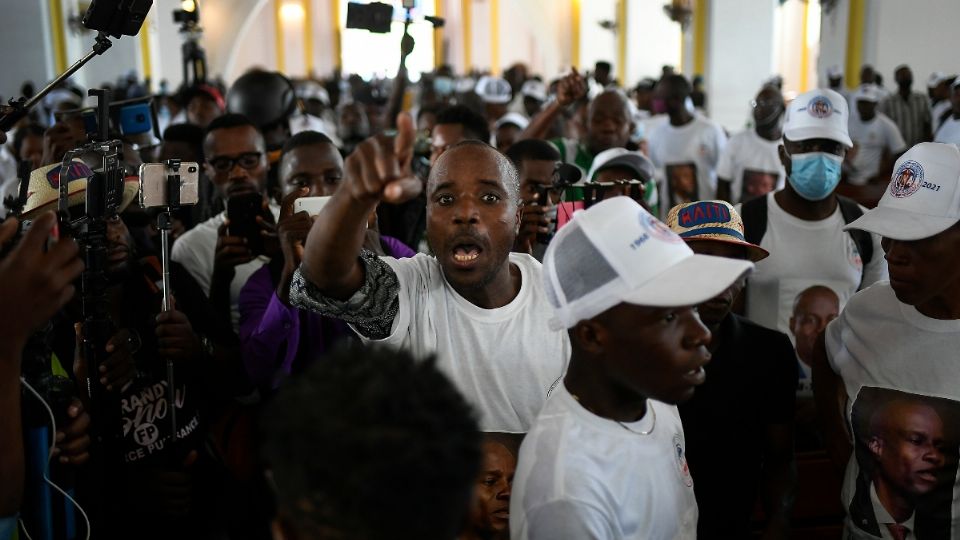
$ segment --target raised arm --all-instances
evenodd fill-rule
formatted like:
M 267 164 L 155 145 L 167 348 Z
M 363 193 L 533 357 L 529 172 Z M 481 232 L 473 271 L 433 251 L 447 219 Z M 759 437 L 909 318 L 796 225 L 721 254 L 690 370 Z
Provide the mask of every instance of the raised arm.
M 364 284 L 364 268 L 358 257 L 365 238 L 367 218 L 379 202 L 402 203 L 418 195 L 422 189 L 422 182 L 412 173 L 411 162 L 414 137 L 413 121 L 407 113 L 401 113 L 397 119 L 398 132 L 394 138 L 382 135 L 365 140 L 346 160 L 344 181 L 315 221 L 306 240 L 301 270 L 302 275 L 324 295 L 339 300 L 347 300 Z
M 541 112 L 532 118 L 528 126 L 521 134 L 518 140 L 527 139 L 543 139 L 549 131 L 557 116 L 566 107 L 585 96 L 587 92 L 587 85 L 584 78 L 574 68 L 571 73 L 562 78 L 558 84 L 556 99 L 548 104 Z

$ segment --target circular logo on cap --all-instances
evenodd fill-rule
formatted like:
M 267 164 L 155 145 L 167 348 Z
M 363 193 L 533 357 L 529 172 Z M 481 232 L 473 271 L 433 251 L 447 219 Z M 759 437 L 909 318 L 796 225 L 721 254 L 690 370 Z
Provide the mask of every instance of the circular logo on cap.
M 903 198 L 910 196 L 918 190 L 922 184 L 923 178 L 923 168 L 919 163 L 913 160 L 906 160 L 897 169 L 890 184 L 890 192 L 894 197 Z
M 833 105 L 827 97 L 823 96 L 817 96 L 808 103 L 807 110 L 810 115 L 816 118 L 821 119 L 829 117 L 833 111 Z
M 650 236 L 665 242 L 676 243 L 681 243 L 684 241 L 665 224 L 658 220 L 648 213 L 642 212 L 640 221 Z

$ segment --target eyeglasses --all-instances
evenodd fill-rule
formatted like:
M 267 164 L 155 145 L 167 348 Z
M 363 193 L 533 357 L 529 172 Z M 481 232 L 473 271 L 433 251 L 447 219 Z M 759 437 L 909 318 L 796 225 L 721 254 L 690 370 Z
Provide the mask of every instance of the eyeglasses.
M 234 165 L 238 165 L 244 169 L 249 170 L 256 168 L 261 162 L 262 152 L 246 152 L 233 157 L 227 156 L 221 156 L 209 160 L 210 165 L 218 172 L 227 172 L 233 169 Z

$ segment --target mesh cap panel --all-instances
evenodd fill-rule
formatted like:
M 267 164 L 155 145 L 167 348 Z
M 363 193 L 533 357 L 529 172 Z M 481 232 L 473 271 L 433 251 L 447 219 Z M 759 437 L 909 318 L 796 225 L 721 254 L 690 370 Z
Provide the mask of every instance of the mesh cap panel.
M 619 277 L 614 269 L 588 239 L 580 227 L 576 227 L 570 233 L 554 239 L 560 244 L 555 247 L 554 262 L 558 286 L 562 290 L 566 303 L 571 303 L 599 289 Z

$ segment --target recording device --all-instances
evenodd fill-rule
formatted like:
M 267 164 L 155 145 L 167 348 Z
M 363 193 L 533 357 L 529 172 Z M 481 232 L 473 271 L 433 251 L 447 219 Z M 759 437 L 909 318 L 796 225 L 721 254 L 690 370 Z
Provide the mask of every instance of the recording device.
M 137 35 L 152 5 L 153 0 L 92 0 L 82 20 L 83 25 L 90 29 L 100 31 L 119 39 L 123 35 L 133 36 Z
M 230 197 L 227 201 L 228 235 L 246 238 L 248 247 L 253 254 L 259 255 L 264 253 L 263 237 L 260 233 L 261 229 L 255 218 L 263 215 L 263 196 L 259 193 L 246 193 Z
M 172 212 L 182 207 L 194 205 L 198 202 L 198 189 L 199 165 L 195 162 L 182 162 L 178 159 L 172 159 L 162 163 L 152 163 L 142 164 L 139 171 L 140 191 L 140 207 L 145 208 L 163 208 L 157 219 L 157 226 L 161 236 L 162 289 L 162 310 L 166 312 L 173 309 L 170 282 L 170 232 L 172 228 Z M 173 361 L 169 357 L 166 361 L 166 397 L 170 413 L 170 442 L 175 443 L 178 437 L 178 426 L 176 417 L 175 370 Z
M 328 203 L 331 197 L 327 196 L 319 196 L 317 197 L 303 197 L 299 198 L 294 201 L 294 209 L 295 213 L 306 212 L 311 216 L 319 215 L 324 206 Z
M 556 211 L 555 202 L 564 201 L 567 188 L 579 181 L 582 176 L 581 169 L 571 164 L 558 162 L 555 166 L 552 176 L 552 180 L 550 185 L 541 184 L 536 186 L 537 204 L 543 206 L 550 206 L 548 217 L 550 232 L 537 234 L 537 242 L 543 244 L 549 243 L 556 231 Z M 558 198 L 553 196 L 559 194 Z
M 161 140 L 157 116 L 156 103 L 152 95 L 128 100 L 111 103 L 109 108 L 107 130 L 108 134 L 113 137 L 122 137 L 132 144 L 135 150 L 145 146 L 149 146 Z M 56 121 L 64 121 L 79 116 L 83 123 L 88 139 L 95 138 L 100 131 L 98 114 L 95 107 L 55 112 L 54 116 Z
M 171 163 L 149 163 L 141 164 L 139 172 L 140 186 L 139 201 L 141 208 L 168 207 L 176 208 L 186 205 L 192 205 L 197 204 L 199 197 L 199 165 L 195 162 L 182 162 L 176 170 Z M 173 190 L 170 189 L 169 178 L 174 175 L 178 176 L 177 183 Z
M 394 9 L 392 5 L 379 2 L 372 2 L 367 4 L 363 4 L 354 2 L 349 2 L 347 8 L 347 13 L 346 28 L 351 29 L 363 29 L 373 33 L 390 33 Z

